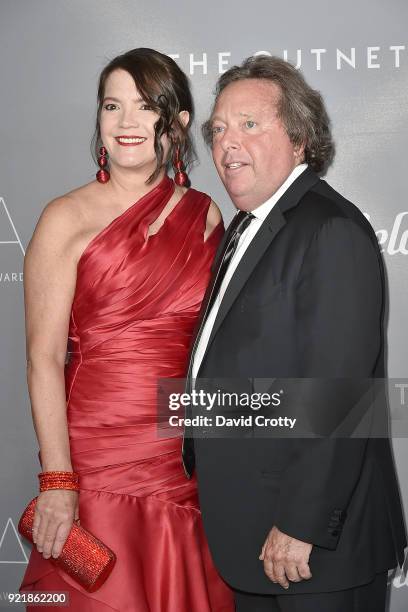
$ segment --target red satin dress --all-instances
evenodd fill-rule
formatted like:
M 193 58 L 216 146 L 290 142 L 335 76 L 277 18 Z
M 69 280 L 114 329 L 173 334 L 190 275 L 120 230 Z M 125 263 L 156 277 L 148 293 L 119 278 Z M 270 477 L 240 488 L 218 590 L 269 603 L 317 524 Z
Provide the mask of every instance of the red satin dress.
M 71 609 L 79 612 L 232 612 L 234 607 L 232 594 L 214 567 L 204 535 L 195 479 L 187 480 L 182 467 L 180 437 L 163 437 L 157 434 L 156 411 L 157 378 L 185 377 L 189 346 L 205 289 L 209 280 L 211 263 L 224 230 L 221 222 L 204 243 L 203 237 L 210 197 L 190 188 L 167 217 L 156 235 L 147 236 L 149 226 L 157 219 L 174 192 L 174 182 L 166 176 L 156 187 L 115 219 L 90 242 L 78 262 L 77 281 L 69 328 L 70 360 L 66 368 L 67 413 L 73 469 L 80 474 L 79 514 L 81 525 L 99 538 L 116 553 L 117 561 L 112 573 L 100 589 L 90 594 L 33 548 L 20 590 L 69 591 Z M 42 608 L 29 606 L 27 610 L 37 611 Z

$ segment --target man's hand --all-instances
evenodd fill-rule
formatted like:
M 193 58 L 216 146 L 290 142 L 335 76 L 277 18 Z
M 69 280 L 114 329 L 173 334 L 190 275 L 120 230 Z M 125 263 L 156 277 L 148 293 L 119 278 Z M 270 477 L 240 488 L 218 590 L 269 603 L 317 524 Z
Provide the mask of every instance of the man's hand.
M 289 589 L 289 581 L 298 582 L 304 579 L 310 579 L 312 575 L 308 564 L 310 555 L 313 545 L 296 539 L 287 535 L 274 526 L 269 533 L 263 545 L 259 559 L 264 561 L 264 571 L 273 583 L 278 583 L 285 589 Z

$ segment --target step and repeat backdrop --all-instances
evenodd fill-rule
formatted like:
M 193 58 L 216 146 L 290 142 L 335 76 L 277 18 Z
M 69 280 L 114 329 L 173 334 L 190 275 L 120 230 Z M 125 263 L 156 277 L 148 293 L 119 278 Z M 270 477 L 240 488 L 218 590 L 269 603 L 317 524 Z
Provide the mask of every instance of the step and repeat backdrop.
M 96 171 L 89 151 L 95 116 L 96 86 L 99 71 L 116 54 L 138 46 L 153 47 L 173 57 L 190 77 L 196 106 L 195 136 L 199 160 L 191 174 L 193 187 L 211 194 L 220 206 L 227 224 L 234 210 L 213 168 L 211 157 L 201 141 L 199 127 L 210 109 L 215 80 L 227 68 L 256 53 L 268 53 L 288 59 L 303 71 L 308 81 L 323 94 L 331 117 L 336 145 L 336 158 L 326 177 L 331 184 L 365 212 L 377 234 L 385 259 L 389 289 L 388 330 L 388 377 L 403 379 L 408 375 L 408 329 L 406 316 L 408 300 L 408 190 L 407 181 L 408 101 L 408 5 L 405 0 L 347 0 L 328 2 L 321 0 L 278 2 L 269 0 L 188 2 L 179 0 L 0 0 L 0 394 L 1 410 L 0 453 L 0 609 L 7 609 L 6 594 L 17 590 L 28 560 L 29 548 L 17 533 L 17 522 L 25 505 L 37 493 L 38 449 L 32 425 L 26 381 L 23 288 L 23 256 L 42 208 L 53 198 L 93 179 Z M 390 612 L 402 612 L 408 608 L 407 564 L 390 576 Z M 408 440 L 399 436 L 396 428 L 393 445 L 403 499 L 408 513 Z M 408 409 L 408 394 L 401 383 L 401 410 Z

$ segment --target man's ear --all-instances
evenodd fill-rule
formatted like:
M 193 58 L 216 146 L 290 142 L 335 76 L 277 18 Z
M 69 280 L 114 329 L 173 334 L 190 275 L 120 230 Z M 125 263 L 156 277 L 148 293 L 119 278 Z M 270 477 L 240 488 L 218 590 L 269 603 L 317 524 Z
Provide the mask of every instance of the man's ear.
M 306 147 L 305 143 L 302 143 L 302 144 L 295 147 L 294 148 L 294 154 L 299 164 L 303 162 L 304 162 L 305 156 L 305 147 Z

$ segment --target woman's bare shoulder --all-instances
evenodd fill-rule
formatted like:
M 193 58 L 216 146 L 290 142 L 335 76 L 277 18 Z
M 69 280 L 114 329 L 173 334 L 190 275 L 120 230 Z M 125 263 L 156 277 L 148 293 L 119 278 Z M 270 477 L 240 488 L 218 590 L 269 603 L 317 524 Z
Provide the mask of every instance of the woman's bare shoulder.
M 60 251 L 72 241 L 84 225 L 88 217 L 92 202 L 96 195 L 96 190 L 93 182 L 77 188 L 67 193 L 53 199 L 44 206 L 37 223 L 29 246 L 33 243 L 42 242 L 43 238 L 46 238 L 48 244 L 54 244 Z
M 85 185 L 76 188 L 67 193 L 57 197 L 47 203 L 42 212 L 40 218 L 43 217 L 55 221 L 61 220 L 62 222 L 72 220 L 74 223 L 80 216 L 85 214 L 90 203 L 97 195 L 94 181 Z

